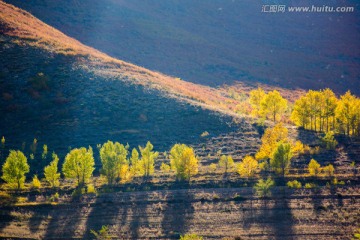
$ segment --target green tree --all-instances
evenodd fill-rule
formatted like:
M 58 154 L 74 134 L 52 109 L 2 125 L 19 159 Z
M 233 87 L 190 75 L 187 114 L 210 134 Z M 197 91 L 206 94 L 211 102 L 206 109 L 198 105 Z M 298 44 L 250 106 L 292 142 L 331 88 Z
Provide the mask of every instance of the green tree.
M 141 159 L 139 163 L 140 169 L 140 171 L 144 173 L 145 178 L 147 178 L 154 173 L 154 167 L 155 161 L 159 155 L 159 153 L 154 151 L 153 150 L 153 145 L 148 141 L 145 148 L 139 147 L 141 155 Z
M 105 176 L 107 180 L 110 185 L 115 183 L 116 178 L 118 177 L 122 179 L 124 178 L 122 168 L 123 170 L 124 165 L 128 165 L 127 158 L 128 151 L 127 149 L 124 145 L 117 142 L 107 141 L 109 142 L 104 143 L 100 149 L 100 157 L 102 165 L 101 173 Z
M 255 184 L 254 188 L 258 196 L 263 197 L 267 197 L 271 196 L 271 188 L 275 185 L 274 181 L 270 178 L 266 178 L 268 179 L 266 181 L 262 179 L 261 179 Z
M 323 144 L 325 145 L 326 149 L 330 150 L 334 150 L 336 147 L 338 143 L 335 139 L 334 136 L 334 132 L 330 131 L 325 134 L 325 135 L 322 139 Z
M 75 179 L 77 180 L 78 186 L 85 184 L 87 180 L 91 177 L 94 170 L 94 162 L 93 151 L 91 147 L 89 147 L 89 150 L 83 147 L 81 148 L 77 148 L 72 150 L 66 155 L 62 170 L 66 178 Z
M 288 143 L 284 143 L 280 142 L 275 150 L 271 159 L 270 158 L 270 163 L 271 167 L 275 170 L 276 173 L 280 174 L 284 177 L 287 172 L 289 167 L 290 167 L 291 159 L 293 155 L 291 149 L 291 145 Z
M 319 163 L 314 159 L 311 159 L 308 165 L 308 169 L 310 176 L 317 176 L 321 171 L 321 167 Z
M 225 175 L 227 175 L 228 171 L 232 168 L 234 167 L 234 161 L 231 155 L 225 156 L 227 155 L 222 155 L 219 160 L 219 166 L 223 168 L 224 170 Z
M 140 164 L 139 157 L 139 153 L 136 148 L 133 148 L 131 155 L 130 161 L 131 163 L 131 171 L 134 176 L 143 176 L 144 174 L 143 169 Z
M 260 112 L 263 113 L 261 114 L 270 118 L 275 122 L 278 117 L 281 117 L 281 113 L 282 114 L 286 111 L 287 107 L 287 100 L 283 98 L 279 92 L 275 90 L 271 92 L 270 92 L 262 99 L 261 104 Z
M 2 174 L 2 179 L 6 182 L 12 186 L 16 187 L 17 189 L 21 189 L 26 179 L 25 174 L 29 172 L 30 168 L 27 162 L 27 159 L 25 155 L 20 151 L 10 150 L 9 156 L 7 158 L 2 168 L 3 176 Z
M 190 147 L 184 144 L 175 144 L 170 151 L 170 160 L 171 168 L 175 171 L 177 179 L 180 180 L 186 180 L 190 181 L 190 177 L 193 175 L 197 174 L 198 170 L 198 160 L 196 156 L 195 155 L 193 148 Z
M 44 168 L 44 173 L 46 181 L 50 184 L 51 187 L 58 187 L 59 185 L 60 172 L 59 174 L 58 171 L 58 164 L 59 160 L 58 156 L 54 153 L 52 155 L 52 161 L 49 165 Z

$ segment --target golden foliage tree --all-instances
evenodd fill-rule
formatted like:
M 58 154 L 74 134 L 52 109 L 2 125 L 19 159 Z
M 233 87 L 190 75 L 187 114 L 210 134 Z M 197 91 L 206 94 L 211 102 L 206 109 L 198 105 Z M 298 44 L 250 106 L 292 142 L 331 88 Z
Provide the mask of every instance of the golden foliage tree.
M 259 150 L 256 155 L 256 159 L 269 159 L 271 156 L 274 150 L 277 146 L 279 142 L 284 141 L 282 142 L 287 142 L 288 140 L 288 131 L 286 127 L 284 127 L 282 123 L 278 123 L 272 128 L 270 128 L 266 129 L 264 134 L 261 139 L 262 143 Z
M 258 162 L 254 157 L 250 156 L 245 156 L 243 160 L 238 164 L 238 172 L 241 177 L 252 177 L 255 173 L 258 168 Z
M 320 174 L 321 170 L 321 166 L 320 165 L 315 159 L 311 159 L 308 165 L 308 169 L 310 176 L 318 176 L 316 175 Z
M 186 180 L 190 181 L 191 176 L 192 176 L 198 173 L 198 160 L 196 156 L 195 155 L 193 148 L 190 147 L 184 144 L 175 144 L 170 151 L 170 163 L 172 170 L 174 170 L 176 174 L 177 179 L 180 180 Z
M 339 128 L 339 132 L 341 132 L 345 134 L 346 135 L 359 135 L 360 115 L 360 103 L 359 99 L 352 95 L 350 91 L 348 91 L 345 95 L 341 96 L 335 111 L 337 122 L 338 120 Z
M 262 116 L 267 117 L 275 122 L 277 118 L 281 117 L 282 114 L 286 111 L 287 107 L 287 100 L 282 97 L 280 93 L 276 90 L 274 90 L 270 92 L 261 100 L 260 107 L 260 112 Z
M 252 109 L 252 115 L 256 116 L 256 117 L 260 116 L 260 109 L 262 100 L 264 99 L 266 95 L 265 91 L 261 88 L 259 87 L 258 89 L 250 91 L 249 96 L 249 101 L 251 105 Z

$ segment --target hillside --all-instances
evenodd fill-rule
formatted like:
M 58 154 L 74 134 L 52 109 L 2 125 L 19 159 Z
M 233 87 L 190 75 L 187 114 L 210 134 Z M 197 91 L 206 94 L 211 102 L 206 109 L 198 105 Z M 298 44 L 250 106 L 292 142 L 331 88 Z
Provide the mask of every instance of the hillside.
M 221 83 L 229 83 L 221 87 L 209 86 L 201 77 L 202 73 L 192 73 L 199 81 L 189 82 L 157 72 L 114 58 L 112 53 L 106 54 L 75 39 L 48 25 L 29 13 L 0 0 L 0 163 L 4 177 L 7 164 L 12 172 L 17 166 L 3 163 L 10 149 L 17 149 L 24 153 L 30 166 L 23 188 L 15 190 L 7 178 L 0 179 L 0 239 L 96 239 L 91 230 L 97 231 L 107 226 L 110 239 L 179 239 L 181 235 L 194 233 L 206 239 L 238 240 L 243 239 L 350 239 L 357 230 L 360 219 L 360 140 L 354 136 L 334 135 L 339 143 L 329 149 L 322 139 L 324 133 L 297 128 L 285 121 L 278 131 L 289 131 L 289 138 L 285 142 L 293 154 L 285 175 L 280 175 L 268 159 L 252 159 L 257 165 L 251 175 L 239 175 L 240 165 L 247 155 L 254 156 L 260 149 L 263 133 L 274 126 L 273 122 L 239 114 L 248 93 L 258 86 L 257 82 L 242 81 L 235 84 L 219 79 Z M 55 10 L 52 1 L 17 2 L 31 7 L 35 2 L 48 18 L 63 16 L 61 24 L 77 23 L 67 4 L 74 3 L 74 7 L 85 10 L 85 3 L 89 8 L 81 18 L 85 23 L 94 19 L 105 30 L 114 23 L 104 24 L 109 19 L 95 16 L 89 19 L 87 14 L 102 12 L 101 2 L 84 2 L 69 0 L 59 2 Z M 109 140 L 131 145 L 129 151 L 150 141 L 159 155 L 150 150 L 133 159 L 133 154 L 125 153 L 125 157 L 111 150 L 106 160 L 117 160 L 116 165 L 110 165 L 116 177 L 113 185 L 106 180 L 105 163 L 101 164 L 99 157 L 100 145 Z M 66 173 L 63 163 L 66 154 L 88 146 L 93 148 L 93 157 L 88 157 L 90 176 L 84 183 Z M 195 164 L 189 171 L 196 170 L 188 179 L 180 179 L 173 169 L 171 147 L 178 142 L 191 146 L 182 160 Z M 115 11 L 124 6 L 123 13 L 129 17 L 143 16 L 139 9 L 150 7 L 148 14 L 152 14 L 153 7 L 167 7 L 166 1 L 144 2 L 138 6 L 135 2 L 105 0 L 104 5 Z M 304 93 L 303 89 L 288 90 L 286 85 L 277 86 L 265 80 L 261 85 L 267 91 L 276 89 L 293 104 L 295 98 Z M 50 162 L 50 155 L 54 150 L 59 156 L 59 162 L 54 162 L 60 177 L 58 185 L 51 184 L 43 170 Z M 274 180 L 274 186 L 261 193 L 254 187 L 259 185 L 260 179 Z M 153 173 L 145 176 L 142 164 L 153 156 Z M 224 153 L 235 162 L 225 171 L 219 160 Z M 315 175 L 309 174 L 308 165 L 312 158 L 320 164 Z M 104 31 L 102 40 L 117 39 L 116 35 Z M 292 151 L 295 140 L 300 140 L 302 151 Z M 295 180 L 302 186 L 293 188 L 286 184 Z M 75 165 L 77 173 L 84 171 L 82 162 Z M 149 28 L 157 31 L 162 29 L 154 23 Z M 72 161 L 86 161 L 79 154 Z M 158 64 L 156 59 L 165 53 L 154 54 L 154 64 Z M 47 154 L 43 154 L 43 144 L 48 144 Z M 210 0 L 205 6 L 221 3 Z M 172 7 L 190 3 L 180 1 Z M 179 62 L 167 59 L 170 66 Z M 134 48 L 122 48 L 125 54 Z M 109 47 L 115 49 L 114 45 L 100 41 Z M 199 57 L 194 69 L 203 61 Z M 272 135 L 269 139 L 280 146 Z M 178 57 L 178 50 L 173 50 L 174 57 Z M 90 29 L 79 27 L 81 33 Z M 46 9 L 54 10 L 52 17 Z M 223 1 L 226 6 L 232 3 Z M 129 7 L 138 9 L 129 11 Z
M 211 0 L 207 1 L 178 0 L 155 1 L 126 0 L 122 1 L 106 0 L 100 2 L 95 0 L 71 0 L 56 2 L 49 0 L 24 1 L 20 0 L 5 0 L 30 12 L 43 21 L 86 44 L 102 51 L 114 57 L 193 82 L 213 86 L 231 84 L 235 81 L 246 81 L 266 83 L 270 85 L 291 88 L 316 89 L 328 87 L 341 94 L 350 88 L 354 93 L 359 95 L 360 63 L 358 58 L 360 50 L 356 40 L 360 38 L 359 23 L 359 4 L 357 0 L 337 1 L 328 1 L 324 0 L 313 2 L 286 1 L 286 6 L 328 5 L 333 6 L 353 6 L 356 10 L 352 13 L 261 13 L 263 2 L 250 0 L 240 1 Z

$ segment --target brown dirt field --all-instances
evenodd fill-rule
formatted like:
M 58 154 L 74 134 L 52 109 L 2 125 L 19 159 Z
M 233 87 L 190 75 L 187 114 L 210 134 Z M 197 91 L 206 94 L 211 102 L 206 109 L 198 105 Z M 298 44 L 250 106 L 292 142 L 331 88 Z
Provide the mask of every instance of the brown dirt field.
M 196 233 L 207 239 L 219 239 L 227 237 L 231 239 L 350 239 L 353 233 L 360 222 L 360 191 L 358 187 L 345 186 L 337 188 L 314 190 L 305 189 L 297 190 L 283 189 L 279 187 L 274 190 L 271 198 L 263 199 L 254 196 L 252 188 L 172 190 L 106 193 L 95 196 L 84 196 L 77 200 L 69 201 L 69 197 L 57 205 L 48 205 L 13 207 L 1 207 L 0 237 L 10 237 L 44 239 L 56 239 L 91 238 L 90 229 L 99 230 L 102 225 L 109 225 L 111 235 L 117 239 L 179 239 L 179 234 L 190 233 Z

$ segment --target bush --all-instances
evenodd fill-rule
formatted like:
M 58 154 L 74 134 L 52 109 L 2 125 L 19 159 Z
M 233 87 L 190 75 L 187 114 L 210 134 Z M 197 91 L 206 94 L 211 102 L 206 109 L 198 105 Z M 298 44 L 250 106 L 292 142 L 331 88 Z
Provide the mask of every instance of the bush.
M 41 183 L 37 176 L 38 175 L 34 175 L 32 182 L 32 187 L 36 189 L 42 188 L 41 187 Z
M 296 180 L 292 180 L 294 181 L 289 181 L 287 182 L 287 186 L 290 188 L 301 188 L 302 186 L 301 182 L 300 182 Z
M 335 170 L 332 164 L 328 164 L 330 165 L 323 167 L 322 171 L 323 171 L 325 175 L 330 177 L 334 175 L 334 172 Z
M 335 139 L 334 136 L 334 132 L 330 131 L 328 132 L 327 132 L 325 136 L 322 139 L 323 144 L 326 148 L 326 149 L 330 150 L 334 150 L 336 147 L 338 143 Z
M 259 180 L 254 187 L 258 196 L 263 197 L 271 196 L 271 189 L 275 184 L 273 180 L 269 177 L 266 181 L 262 179 Z
M 308 165 L 308 169 L 310 176 L 316 176 L 321 172 L 321 168 L 319 163 L 314 159 L 311 159 Z
M 312 183 L 306 183 L 305 186 L 305 188 L 309 189 L 313 188 L 316 188 L 318 186 L 316 184 Z
M 95 239 L 100 240 L 106 240 L 111 239 L 111 237 L 109 233 L 109 227 L 105 225 L 103 225 L 101 229 L 97 232 L 96 231 L 91 229 L 90 232 L 94 235 Z
M 59 198 L 59 193 L 57 192 L 51 196 L 49 200 L 52 202 L 58 202 L 58 201 L 60 197 Z
M 96 194 L 96 190 L 93 184 L 88 184 L 87 189 L 87 194 Z
M 163 163 L 162 163 L 160 167 L 160 169 L 161 171 L 166 173 L 170 172 L 171 168 L 170 165 Z
M 180 240 L 203 240 L 203 237 L 199 236 L 196 234 L 184 234 L 186 235 L 181 235 L 180 238 Z
M 209 169 L 211 172 L 215 172 L 217 168 L 217 164 L 213 163 L 209 165 Z

